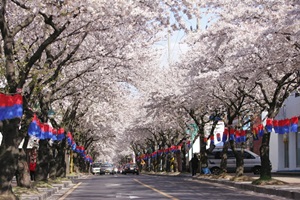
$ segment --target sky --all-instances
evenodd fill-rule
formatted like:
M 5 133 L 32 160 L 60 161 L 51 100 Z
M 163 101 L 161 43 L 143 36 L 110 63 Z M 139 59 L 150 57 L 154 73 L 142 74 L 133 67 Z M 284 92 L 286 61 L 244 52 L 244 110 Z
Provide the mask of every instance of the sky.
M 167 66 L 180 60 L 180 56 L 187 52 L 188 48 L 188 45 L 183 42 L 188 33 L 187 34 L 184 30 L 180 30 L 172 33 L 172 35 L 169 35 L 168 40 L 157 43 L 158 48 L 160 48 L 163 50 L 163 54 L 161 56 L 161 66 Z M 195 17 L 189 19 L 185 16 L 183 16 L 184 21 L 186 22 L 186 26 L 193 31 L 197 31 L 197 27 L 197 23 L 200 23 L 200 28 L 198 31 L 205 30 L 206 28 L 209 24 L 209 16 L 205 15 L 203 15 L 200 20 Z M 201 9 L 201 13 L 204 13 L 205 9 Z M 171 24 L 173 20 L 174 22 L 174 18 L 171 17 Z M 167 31 L 166 29 L 165 35 L 168 35 Z

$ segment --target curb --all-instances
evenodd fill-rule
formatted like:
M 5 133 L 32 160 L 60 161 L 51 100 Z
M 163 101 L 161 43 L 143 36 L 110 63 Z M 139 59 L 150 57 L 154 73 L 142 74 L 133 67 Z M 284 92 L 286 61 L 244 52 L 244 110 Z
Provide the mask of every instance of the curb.
M 225 180 L 210 179 L 199 177 L 193 177 L 193 179 L 198 179 L 209 182 L 213 183 L 217 183 L 226 185 L 234 187 L 240 189 L 256 192 L 266 194 L 278 196 L 293 199 L 300 199 L 300 196 L 299 187 L 298 187 L 294 189 L 296 191 L 291 191 L 292 189 L 287 186 L 285 187 L 289 189 L 290 190 L 286 190 L 279 187 L 283 187 L 281 186 L 276 187 L 273 185 L 264 186 L 260 186 L 252 185 L 251 182 L 236 182 Z
M 62 181 L 62 183 L 58 184 L 52 184 L 53 188 L 37 188 L 37 190 L 41 193 L 37 194 L 33 194 L 31 195 L 25 194 L 20 196 L 19 199 L 22 200 L 45 200 L 53 195 L 59 191 L 65 188 L 68 188 L 71 184 L 72 186 L 72 181 Z

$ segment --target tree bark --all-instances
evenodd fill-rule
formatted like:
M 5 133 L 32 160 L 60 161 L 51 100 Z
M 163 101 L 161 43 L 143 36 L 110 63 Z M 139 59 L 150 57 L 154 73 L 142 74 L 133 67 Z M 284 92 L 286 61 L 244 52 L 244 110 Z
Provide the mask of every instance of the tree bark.
M 237 151 L 235 148 L 234 143 L 236 143 L 232 140 L 231 139 L 230 143 L 232 151 L 236 159 L 236 172 L 235 177 L 239 177 L 244 175 L 244 161 L 243 156 L 244 150 L 243 152 L 244 148 L 242 146 L 241 151 Z
M 3 122 L 2 135 L 3 135 L 2 144 L 0 148 L 0 196 L 6 196 L 11 197 L 17 199 L 13 193 L 12 190 L 12 180 L 15 175 L 17 168 L 19 152 L 18 147 L 21 141 L 19 137 L 18 138 L 20 121 L 19 117 L 14 119 L 8 120 L 4 120 Z
M 60 143 L 58 149 L 57 149 L 58 151 L 56 159 L 57 166 L 56 173 L 56 177 L 60 177 L 62 178 L 66 177 L 66 169 L 67 165 L 65 160 L 66 156 L 65 143 L 66 145 L 66 139 L 63 139 Z
M 222 171 L 222 173 L 227 173 L 227 164 L 228 152 L 229 142 L 225 142 L 224 146 L 223 147 L 221 159 L 221 162 L 220 167 Z
M 50 151 L 49 157 L 50 161 L 49 166 L 49 178 L 53 180 L 57 178 L 56 177 L 57 171 L 56 173 L 57 168 L 56 157 L 56 152 L 55 154 L 56 150 L 55 145 L 53 146 L 52 147 Z
M 187 171 L 186 168 L 186 164 L 187 166 L 186 161 L 186 142 L 184 142 L 182 146 L 181 152 L 182 156 L 182 172 L 186 172 Z
M 267 133 L 265 132 L 262 139 L 262 143 L 260 148 L 261 164 L 260 179 L 265 180 L 269 180 L 272 178 L 271 174 L 272 166 L 269 157 L 269 150 L 270 134 L 272 133 L 267 132 Z
M 19 152 L 19 156 L 17 168 L 16 172 L 16 176 L 17 186 L 22 187 L 29 188 L 31 187 L 31 183 L 29 170 L 26 153 L 25 153 L 24 149 L 20 149 Z
M 37 162 L 36 171 L 36 181 L 47 181 L 47 179 L 49 172 L 49 159 L 50 161 L 49 155 L 50 147 L 49 149 L 48 141 L 46 140 L 39 140 L 38 158 Z

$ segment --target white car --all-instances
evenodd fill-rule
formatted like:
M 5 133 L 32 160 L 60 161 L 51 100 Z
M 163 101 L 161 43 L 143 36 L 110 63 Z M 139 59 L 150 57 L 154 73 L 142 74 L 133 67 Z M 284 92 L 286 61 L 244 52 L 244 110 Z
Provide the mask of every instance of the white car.
M 244 149 L 244 172 L 252 172 L 255 174 L 260 174 L 261 165 L 261 161 L 260 156 L 251 151 Z M 208 167 L 210 170 L 212 174 L 220 174 L 221 172 L 220 164 L 221 162 L 221 157 L 223 149 L 224 148 L 216 148 L 211 152 L 213 153 L 208 154 Z M 228 149 L 227 158 L 227 172 L 236 172 L 236 159 L 231 149 Z M 237 148 L 236 151 L 241 151 L 241 149 Z
M 100 169 L 101 163 L 93 163 L 91 166 L 91 172 L 93 175 L 98 174 L 100 174 Z

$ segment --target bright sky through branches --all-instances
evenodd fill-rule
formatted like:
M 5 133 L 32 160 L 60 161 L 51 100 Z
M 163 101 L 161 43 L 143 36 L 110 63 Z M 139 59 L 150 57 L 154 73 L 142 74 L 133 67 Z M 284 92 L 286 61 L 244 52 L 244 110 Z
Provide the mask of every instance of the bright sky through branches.
M 169 36 L 167 36 L 166 40 L 164 40 L 158 43 L 156 43 L 158 49 L 162 49 L 162 53 L 160 66 L 162 67 L 166 67 L 179 61 L 180 60 L 180 56 L 186 53 L 189 47 L 185 42 L 184 44 L 184 39 L 187 33 L 183 30 L 179 30 L 175 31 L 168 35 L 168 32 L 168 30 L 166 30 L 161 34 L 167 35 Z M 186 27 L 191 31 L 193 32 L 197 32 L 199 27 L 201 28 L 199 29 L 201 30 L 205 30 L 210 23 L 215 21 L 215 19 L 211 20 L 210 19 L 213 15 L 206 15 L 205 13 L 206 9 L 200 9 L 200 12 L 203 13 L 199 18 L 195 17 L 194 15 L 192 19 L 188 19 L 183 13 L 182 16 L 183 18 L 186 23 Z M 172 25 L 175 21 L 174 17 L 172 14 L 171 17 L 171 23 Z M 200 26 L 198 24 L 200 22 Z

